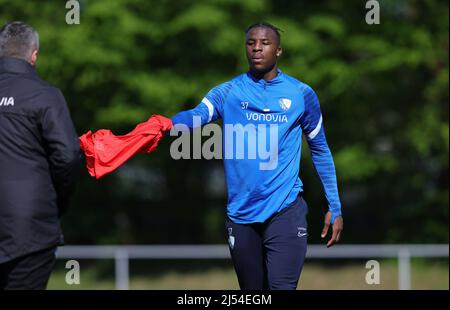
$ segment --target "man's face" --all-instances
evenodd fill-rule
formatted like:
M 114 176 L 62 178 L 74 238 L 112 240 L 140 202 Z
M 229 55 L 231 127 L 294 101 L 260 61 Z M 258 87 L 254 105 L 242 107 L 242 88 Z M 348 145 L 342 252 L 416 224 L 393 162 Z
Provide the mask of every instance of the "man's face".
M 267 27 L 254 27 L 246 34 L 246 48 L 249 65 L 252 71 L 265 73 L 273 69 L 277 62 L 277 58 L 281 55 L 282 50 L 279 45 L 276 33 L 271 29 Z

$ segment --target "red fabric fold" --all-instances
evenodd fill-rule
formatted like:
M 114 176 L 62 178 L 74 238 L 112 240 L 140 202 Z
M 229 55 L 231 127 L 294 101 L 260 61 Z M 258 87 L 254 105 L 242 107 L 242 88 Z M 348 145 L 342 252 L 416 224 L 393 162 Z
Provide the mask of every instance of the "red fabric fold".
M 170 130 L 173 125 L 170 119 L 160 115 L 152 115 L 147 121 L 139 124 L 130 133 L 120 136 L 115 136 L 110 130 L 102 129 L 94 133 L 90 131 L 84 134 L 80 138 L 80 145 L 86 156 L 86 163 L 89 174 L 97 179 L 99 179 L 105 175 L 113 171 L 138 152 L 143 153 L 149 153 L 156 149 L 161 138 L 162 138 L 165 131 Z

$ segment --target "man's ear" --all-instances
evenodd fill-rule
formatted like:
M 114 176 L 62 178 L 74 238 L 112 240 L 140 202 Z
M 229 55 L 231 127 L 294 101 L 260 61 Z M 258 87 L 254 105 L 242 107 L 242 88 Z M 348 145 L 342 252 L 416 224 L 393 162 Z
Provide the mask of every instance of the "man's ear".
M 276 56 L 279 57 L 281 56 L 283 51 L 281 47 L 278 47 L 277 49 Z
M 36 62 L 37 62 L 38 50 L 34 50 L 31 55 L 29 63 L 33 66 L 35 66 Z

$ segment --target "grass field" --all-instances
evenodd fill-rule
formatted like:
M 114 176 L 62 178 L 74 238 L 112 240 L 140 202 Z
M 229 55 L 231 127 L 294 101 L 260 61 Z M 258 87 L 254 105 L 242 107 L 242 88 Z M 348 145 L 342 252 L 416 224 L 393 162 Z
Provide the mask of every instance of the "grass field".
M 137 290 L 217 290 L 239 289 L 236 276 L 230 262 L 204 261 L 186 261 L 158 262 L 145 260 L 132 260 L 130 264 L 130 289 Z M 373 290 L 398 289 L 398 275 L 397 262 L 393 260 L 382 260 L 380 264 L 380 285 L 369 285 L 364 281 L 368 271 L 365 267 L 365 261 L 340 262 L 312 261 L 306 263 L 303 270 L 298 289 L 311 290 L 345 289 L 358 290 Z M 107 290 L 115 288 L 114 271 L 113 261 L 92 261 L 80 260 L 80 285 L 68 285 L 65 281 L 65 277 L 68 270 L 64 268 L 65 261 L 59 260 L 49 282 L 48 289 L 83 289 L 92 290 L 96 289 Z M 413 259 L 411 265 L 412 272 L 411 276 L 412 288 L 421 290 L 436 289 L 449 290 L 449 275 L 448 260 Z

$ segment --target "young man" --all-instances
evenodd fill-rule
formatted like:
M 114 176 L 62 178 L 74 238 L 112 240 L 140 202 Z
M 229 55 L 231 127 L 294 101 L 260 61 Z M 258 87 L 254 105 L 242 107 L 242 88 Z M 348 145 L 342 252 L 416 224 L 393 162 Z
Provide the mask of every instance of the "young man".
M 339 241 L 343 227 L 334 163 L 326 141 L 318 98 L 312 88 L 277 69 L 277 60 L 282 54 L 279 29 L 267 23 L 258 23 L 249 27 L 246 32 L 246 46 L 249 71 L 212 89 L 195 109 L 179 113 L 171 119 L 176 129 L 185 125 L 192 129 L 196 123 L 195 118 L 201 119 L 199 126 L 222 117 L 224 131 L 224 162 L 228 194 L 227 218 L 226 225 L 231 254 L 241 289 L 296 289 L 306 254 L 307 242 L 307 206 L 302 196 L 302 183 L 299 177 L 299 168 L 301 152 L 302 134 L 306 136 L 314 164 L 324 188 L 329 207 L 321 237 L 326 237 L 330 223 L 333 228 L 332 238 L 327 243 L 328 248 Z M 264 162 L 260 152 L 250 151 L 255 141 L 263 145 L 263 151 L 270 144 L 269 162 Z M 238 143 L 244 143 L 248 148 L 247 157 L 239 153 Z M 242 141 L 232 141 L 235 134 L 240 137 Z
M 71 191 L 80 160 L 80 150 L 78 136 L 75 131 L 65 99 L 59 90 L 40 79 L 35 70 L 39 46 L 39 38 L 37 32 L 23 22 L 11 22 L 0 28 L 0 289 L 45 289 L 55 261 L 55 248 L 63 242 L 59 218 L 67 207 Z

